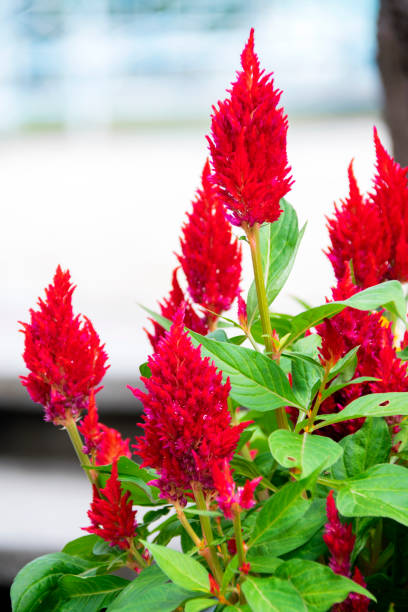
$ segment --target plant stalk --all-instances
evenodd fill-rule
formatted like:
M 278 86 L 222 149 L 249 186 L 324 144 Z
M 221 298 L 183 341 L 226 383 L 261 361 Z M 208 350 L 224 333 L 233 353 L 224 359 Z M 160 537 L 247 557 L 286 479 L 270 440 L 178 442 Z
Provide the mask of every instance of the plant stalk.
M 65 422 L 65 428 L 69 436 L 81 466 L 92 467 L 92 465 L 87 455 L 83 453 L 82 449 L 83 447 L 83 443 L 80 437 L 77 426 L 75 421 L 71 415 Z M 83 468 L 91 484 L 95 484 L 95 483 L 90 470 Z
M 233 520 L 234 532 L 236 544 L 238 559 L 240 569 L 244 565 L 246 556 L 242 534 L 242 529 L 240 513 L 239 508 L 234 510 Z
M 250 247 L 257 295 L 258 304 L 263 332 L 264 343 L 267 355 L 279 363 L 280 354 L 273 344 L 271 323 L 270 322 L 268 302 L 266 292 L 263 272 L 260 246 L 259 227 L 259 223 L 256 223 L 252 226 L 248 226 L 244 227 Z M 289 430 L 289 426 L 285 408 L 281 407 L 276 410 L 276 416 L 279 429 L 284 429 Z
M 219 585 L 221 585 L 223 574 L 220 563 L 218 558 L 216 549 L 212 543 L 214 539 L 211 524 L 210 517 L 206 515 L 200 515 L 200 521 L 204 537 L 210 553 L 212 570 Z M 208 510 L 200 483 L 192 483 L 192 487 L 198 510 L 206 511 Z

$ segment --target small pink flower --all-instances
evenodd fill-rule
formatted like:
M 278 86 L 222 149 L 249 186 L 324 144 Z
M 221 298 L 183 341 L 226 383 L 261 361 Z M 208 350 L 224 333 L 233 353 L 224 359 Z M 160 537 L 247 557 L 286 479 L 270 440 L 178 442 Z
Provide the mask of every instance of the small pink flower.
M 239 512 L 243 509 L 249 509 L 255 505 L 254 493 L 256 488 L 262 479 L 262 476 L 246 481 L 244 487 L 236 487 L 228 461 L 224 460 L 221 469 L 216 462 L 213 464 L 212 469 L 215 487 L 218 493 L 217 501 L 221 510 L 224 514 L 225 518 L 232 519 L 235 511 Z

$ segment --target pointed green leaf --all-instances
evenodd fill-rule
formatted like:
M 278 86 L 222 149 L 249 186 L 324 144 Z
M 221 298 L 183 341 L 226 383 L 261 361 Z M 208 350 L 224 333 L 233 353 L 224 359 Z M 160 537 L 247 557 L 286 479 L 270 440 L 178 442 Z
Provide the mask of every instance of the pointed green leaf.
M 208 573 L 200 563 L 187 555 L 177 551 L 155 544 L 145 542 L 146 546 L 163 572 L 176 584 L 188 590 L 209 592 L 210 589 L 209 584 Z
M 328 567 L 313 561 L 294 559 L 281 564 L 277 569 L 275 575 L 283 580 L 286 579 L 300 595 L 302 600 L 302 606 L 298 609 L 307 612 L 325 612 L 330 609 L 333 604 L 341 602 L 346 599 L 350 592 L 355 592 L 373 598 L 367 590 L 351 580 L 335 573 Z
M 203 357 L 208 356 L 223 373 L 224 379 L 230 377 L 231 387 L 231 396 L 242 405 L 250 409 L 264 412 L 288 405 L 302 409 L 291 388 L 286 376 L 280 367 L 266 356 L 254 350 L 215 341 L 194 332 L 189 332 L 196 345 L 201 344 L 201 353 Z
M 107 607 L 120 593 L 129 583 L 129 581 L 114 575 L 109 575 L 82 577 L 70 575 L 66 575 L 61 578 L 59 584 L 60 593 L 69 601 L 60 608 L 62 612 L 97 612 L 103 608 Z
M 242 589 L 248 603 L 253 612 L 299 612 L 303 611 L 307 612 L 307 608 L 304 605 L 301 597 L 294 587 L 288 581 L 280 579 L 276 577 L 262 578 L 256 578 L 251 576 L 242 584 Z
M 301 469 L 303 478 L 307 476 L 320 466 L 323 469 L 333 465 L 343 453 L 343 449 L 340 445 L 329 438 L 305 433 L 301 435 L 296 433 L 284 430 L 278 430 L 269 435 L 269 445 L 271 453 L 278 463 L 285 467 L 289 468 L 296 467 Z
M 367 516 L 388 517 L 408 526 L 408 468 L 393 464 L 382 464 L 373 466 L 361 474 L 355 477 L 342 482 L 336 501 L 339 512 L 345 516 Z
M 391 392 L 389 393 L 373 393 L 359 398 L 350 403 L 342 410 L 338 413 L 334 414 L 319 414 L 317 418 L 321 421 L 313 429 L 319 429 L 325 426 L 352 419 L 366 417 L 383 417 L 399 415 L 408 415 L 408 392 Z
M 284 285 L 293 266 L 297 251 L 304 233 L 305 227 L 299 232 L 297 215 L 290 203 L 283 199 L 280 203 L 283 212 L 276 222 L 264 224 L 260 229 L 260 247 L 268 304 L 272 303 Z M 250 288 L 247 300 L 247 310 L 250 327 L 259 313 L 255 284 L 253 283 Z
M 209 608 L 213 606 L 218 603 L 216 599 L 201 598 L 197 598 L 199 599 L 194 599 L 186 602 L 184 610 L 187 612 L 200 612 Z

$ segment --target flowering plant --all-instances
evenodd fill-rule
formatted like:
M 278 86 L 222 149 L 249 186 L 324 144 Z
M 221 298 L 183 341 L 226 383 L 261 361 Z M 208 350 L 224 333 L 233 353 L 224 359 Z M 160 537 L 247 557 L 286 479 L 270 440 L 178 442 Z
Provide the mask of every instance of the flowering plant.
M 57 611 L 118 612 L 227 610 L 236 611 L 349 611 L 407 609 L 408 473 L 408 398 L 406 306 L 401 282 L 408 281 L 408 185 L 406 173 L 388 154 L 374 131 L 377 167 L 373 191 L 364 197 L 349 166 L 350 194 L 337 205 L 328 224 L 331 242 L 328 254 L 338 281 L 326 303 L 293 316 L 273 312 L 271 308 L 291 270 L 304 230 L 299 230 L 296 212 L 285 198 L 293 182 L 286 152 L 287 121 L 272 76 L 260 68 L 252 30 L 241 57 L 242 66 L 225 100 L 214 107 L 209 142 L 211 160 L 204 165 L 202 181 L 183 229 L 170 295 L 160 303 L 160 314 L 149 311 L 154 330 L 147 332 L 154 352 L 140 368 L 145 389 L 128 387 L 144 407 L 143 433 L 133 444 L 99 421 L 96 396 L 107 367 L 107 353 L 90 321 L 73 313 L 70 273 L 59 268 L 45 295 L 22 328 L 25 338 L 24 360 L 30 373 L 21 380 L 33 400 L 44 406 L 45 419 L 66 430 L 92 487 L 87 534 L 67 544 L 62 551 L 35 559 L 20 571 L 13 584 L 11 594 L 14 612 Z M 246 248 L 250 252 L 255 277 L 245 301 L 241 294 L 241 256 Z M 224 316 L 236 299 L 238 320 Z M 231 223 L 241 229 L 242 243 L 231 232 Z M 183 273 L 187 292 L 179 283 Z

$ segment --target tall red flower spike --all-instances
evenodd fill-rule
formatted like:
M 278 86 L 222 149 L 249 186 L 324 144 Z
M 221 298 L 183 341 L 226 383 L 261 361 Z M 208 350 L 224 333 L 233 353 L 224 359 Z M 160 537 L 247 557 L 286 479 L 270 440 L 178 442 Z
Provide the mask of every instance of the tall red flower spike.
M 150 378 L 142 378 L 148 392 L 130 388 L 134 394 L 144 405 L 144 435 L 138 439 L 135 449 L 143 460 L 142 465 L 155 468 L 160 475 L 156 485 L 160 488 L 162 497 L 185 502 L 184 491 L 191 489 L 191 482 L 200 483 L 206 491 L 213 491 L 212 465 L 225 459 L 230 460 L 236 447 L 240 434 L 248 423 L 243 423 L 233 427 L 227 401 L 230 388 L 229 382 L 222 384 L 222 375 L 208 359 L 201 358 L 200 347 L 195 348 L 184 330 L 183 309 L 176 314 L 172 327 L 159 344 L 157 352 L 147 360 L 152 374 Z
M 341 279 L 345 276 L 350 265 L 352 265 L 355 282 L 359 287 L 364 288 L 380 283 L 387 278 L 389 243 L 383 239 L 383 225 L 378 208 L 374 202 L 364 199 L 358 187 L 353 170 L 353 162 L 351 162 L 348 169 L 349 187 L 349 196 L 338 205 L 335 205 L 334 217 L 328 219 L 328 227 L 331 244 L 327 253 L 329 259 L 332 265 L 337 279 Z
M 376 164 L 377 174 L 374 180 L 374 191 L 371 195 L 371 199 L 377 207 L 381 216 L 383 227 L 383 234 L 382 239 L 384 243 L 389 245 L 388 269 L 386 279 L 394 279 L 404 282 L 408 281 L 408 181 L 407 174 L 408 168 L 401 167 L 388 153 L 383 146 L 378 136 L 377 130 L 374 126 L 374 139 L 376 154 Z M 381 245 L 376 244 L 377 248 Z
M 323 538 L 330 552 L 329 566 L 335 573 L 346 577 L 351 578 L 351 555 L 354 547 L 355 537 L 352 532 L 352 524 L 341 524 L 333 495 L 333 491 L 330 491 L 327 500 L 326 508 L 328 521 L 325 526 Z M 332 609 L 336 612 L 366 612 L 368 609 L 369 599 L 361 594 L 351 593 L 344 602 L 335 605 Z M 362 586 L 366 586 L 363 576 L 356 566 L 352 579 Z
M 241 55 L 242 70 L 237 72 L 237 80 L 232 84 L 229 97 L 213 108 L 211 135 L 208 139 L 214 172 L 214 179 L 221 200 L 230 211 L 229 220 L 236 225 L 270 222 L 276 221 L 281 213 L 279 202 L 288 192 L 293 184 L 287 159 L 286 142 L 288 123 L 283 109 L 278 107 L 282 92 L 274 87 L 273 76 L 260 69 L 259 60 L 254 50 L 254 31 L 252 28 L 248 41 Z
M 218 315 L 229 309 L 238 293 L 241 274 L 241 250 L 238 240 L 232 235 L 230 223 L 226 220 L 223 206 L 218 197 L 216 188 L 211 181 L 211 173 L 208 160 L 202 172 L 202 188 L 197 191 L 192 212 L 188 214 L 188 221 L 184 224 L 181 242 L 182 253 L 179 259 L 187 280 L 189 292 L 194 302 L 216 314 L 207 313 L 207 320 L 210 326 L 216 321 Z
M 359 346 L 357 357 L 357 366 L 354 377 L 370 376 L 378 378 L 378 381 L 366 382 L 345 387 L 336 392 L 323 401 L 320 409 L 321 413 L 336 413 L 344 408 L 352 401 L 363 395 L 394 391 L 408 391 L 407 364 L 401 361 L 397 356 L 391 326 L 384 318 L 381 312 L 369 312 L 348 308 L 317 326 L 316 331 L 322 337 L 321 358 L 322 362 L 336 355 L 335 361 L 342 357 L 354 347 Z M 339 423 L 320 429 L 316 433 L 338 440 L 349 434 L 353 433 L 361 427 L 365 419 L 361 418 Z M 342 301 L 359 290 L 351 283 L 349 275 L 338 283 L 337 287 L 333 289 L 333 299 Z M 397 422 L 400 417 L 393 417 L 392 422 Z
M 91 322 L 86 317 L 74 316 L 72 306 L 72 295 L 75 288 L 71 283 L 69 270 L 64 272 L 58 265 L 53 281 L 45 291 L 46 295 L 45 302 L 40 298 L 38 302 L 39 310 L 30 309 L 31 323 L 22 323 L 22 331 L 25 335 L 25 346 L 23 357 L 30 374 L 21 378 L 33 401 L 42 404 L 45 409 L 45 420 L 50 421 L 57 425 L 63 424 L 69 416 L 78 417 L 82 411 L 88 407 L 90 394 L 101 381 L 107 369 L 107 355 Z
M 394 279 L 404 282 L 408 281 L 408 187 L 407 168 L 401 167 L 387 152 L 383 146 L 374 127 L 374 141 L 376 153 L 376 165 L 377 173 L 374 179 L 374 189 L 367 197 L 363 197 L 358 188 L 351 163 L 349 167 L 349 178 L 350 190 L 349 197 L 340 202 L 340 206 L 335 206 L 334 216 L 327 221 L 331 243 L 327 254 L 332 264 L 337 280 L 343 278 L 351 262 L 354 273 L 354 280 L 359 288 L 366 288 L 384 281 Z
M 135 517 L 137 512 L 132 509 L 132 502 L 130 498 L 130 492 L 122 493 L 121 486 L 118 477 L 118 472 L 117 461 L 112 464 L 112 471 L 105 487 L 98 492 L 96 487 L 93 488 L 93 499 L 90 510 L 88 512 L 88 516 L 92 523 L 90 527 L 82 528 L 83 530 L 100 536 L 112 546 L 118 546 L 125 551 L 130 548 L 131 542 L 135 535 L 137 524 Z
M 212 467 L 212 472 L 215 489 L 218 491 L 217 502 L 226 519 L 232 519 L 235 511 L 239 512 L 243 509 L 249 509 L 255 505 L 254 493 L 256 488 L 262 479 L 262 475 L 252 480 L 246 480 L 244 487 L 236 487 L 228 461 L 224 459 L 221 469 L 215 461 Z
M 184 304 L 185 308 L 185 326 L 192 330 L 205 336 L 208 330 L 204 317 L 203 319 L 197 314 L 192 306 L 188 301 L 181 288 L 178 282 L 177 273 L 179 268 L 178 267 L 173 271 L 172 278 L 172 288 L 168 297 L 164 299 L 162 303 L 159 303 L 160 309 L 162 316 L 172 321 L 179 308 Z M 154 334 L 145 329 L 147 335 L 154 350 L 157 349 L 159 341 L 164 335 L 166 330 L 159 323 L 152 319 L 150 319 L 154 327 Z
M 93 392 L 90 398 L 88 412 L 81 422 L 78 427 L 79 431 L 84 438 L 84 443 L 83 452 L 91 456 L 93 462 L 97 465 L 106 465 L 114 462 L 123 456 L 131 458 L 131 452 L 129 446 L 130 439 L 122 439 L 121 434 L 115 429 L 100 423 L 96 404 Z

